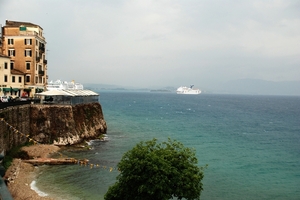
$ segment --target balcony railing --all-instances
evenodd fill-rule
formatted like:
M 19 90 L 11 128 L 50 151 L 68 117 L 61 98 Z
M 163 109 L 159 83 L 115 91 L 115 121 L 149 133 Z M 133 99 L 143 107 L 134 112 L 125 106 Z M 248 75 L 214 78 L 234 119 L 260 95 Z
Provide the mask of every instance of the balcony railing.
M 37 36 L 43 39 L 44 41 L 45 39 L 45 38 L 37 33 L 36 31 L 20 31 L 19 35 L 22 36 Z
M 39 70 L 38 74 L 41 76 L 44 76 L 45 72 L 43 70 Z
M 45 51 L 45 47 L 43 46 L 41 46 L 40 45 L 39 50 L 44 53 Z

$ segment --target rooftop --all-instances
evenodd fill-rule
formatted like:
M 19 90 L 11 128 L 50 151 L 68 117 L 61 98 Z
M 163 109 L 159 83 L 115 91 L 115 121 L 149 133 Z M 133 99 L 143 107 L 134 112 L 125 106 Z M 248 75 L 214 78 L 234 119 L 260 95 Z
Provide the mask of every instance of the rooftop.
M 40 26 L 29 22 L 25 22 L 13 21 L 6 20 L 6 25 L 4 26 L 13 27 L 27 26 L 32 27 L 38 27 L 42 28 Z
M 0 53 L 0 57 L 6 58 L 10 58 L 11 57 L 1 54 Z
M 18 75 L 23 75 L 26 74 L 21 71 L 16 69 L 11 69 L 11 74 Z

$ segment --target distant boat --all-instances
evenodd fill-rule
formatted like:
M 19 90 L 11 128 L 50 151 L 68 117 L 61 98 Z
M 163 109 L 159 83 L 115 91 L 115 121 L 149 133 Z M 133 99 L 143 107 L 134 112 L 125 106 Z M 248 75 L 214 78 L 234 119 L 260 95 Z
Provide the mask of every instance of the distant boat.
M 201 92 L 201 90 L 197 89 L 193 89 L 193 87 L 194 85 L 189 86 L 191 87 L 182 87 L 182 86 L 178 88 L 176 92 L 178 93 L 176 94 L 200 94 Z

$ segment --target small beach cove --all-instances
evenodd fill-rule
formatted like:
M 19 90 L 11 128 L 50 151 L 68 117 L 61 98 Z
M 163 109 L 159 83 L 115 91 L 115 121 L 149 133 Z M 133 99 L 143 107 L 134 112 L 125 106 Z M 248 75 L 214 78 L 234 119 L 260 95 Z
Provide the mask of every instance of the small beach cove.
M 29 163 L 25 162 L 25 160 L 19 159 L 14 159 L 11 165 L 7 170 L 4 178 L 8 181 L 8 188 L 12 196 L 16 200 L 20 199 L 43 200 L 54 200 L 46 196 L 46 194 L 38 190 L 38 189 L 35 185 L 35 180 L 39 172 L 39 167 L 33 165 Z M 49 158 L 54 154 L 59 152 L 60 147 L 53 145 L 44 145 L 38 144 L 40 145 L 25 146 L 21 149 L 26 152 L 30 157 L 35 158 L 45 159 Z

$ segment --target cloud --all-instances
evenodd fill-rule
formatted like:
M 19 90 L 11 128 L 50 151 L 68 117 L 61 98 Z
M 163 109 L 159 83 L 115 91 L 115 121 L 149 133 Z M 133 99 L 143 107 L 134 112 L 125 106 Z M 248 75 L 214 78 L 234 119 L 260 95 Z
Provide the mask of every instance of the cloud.
M 0 18 L 21 21 L 28 21 L 38 24 L 43 27 L 47 41 L 47 50 L 49 75 L 50 79 L 60 78 L 67 80 L 74 79 L 83 82 L 98 82 L 110 84 L 129 85 L 171 85 L 184 84 L 207 85 L 240 78 L 257 78 L 265 80 L 300 80 L 295 74 L 299 74 L 300 54 L 300 3 L 296 0 L 239 1 L 229 0 L 220 1 L 212 0 L 187 0 L 183 1 L 175 0 L 153 0 L 83 1 L 43 1 L 33 0 L 21 1 L 11 0 L 2 2 L 1 7 Z

